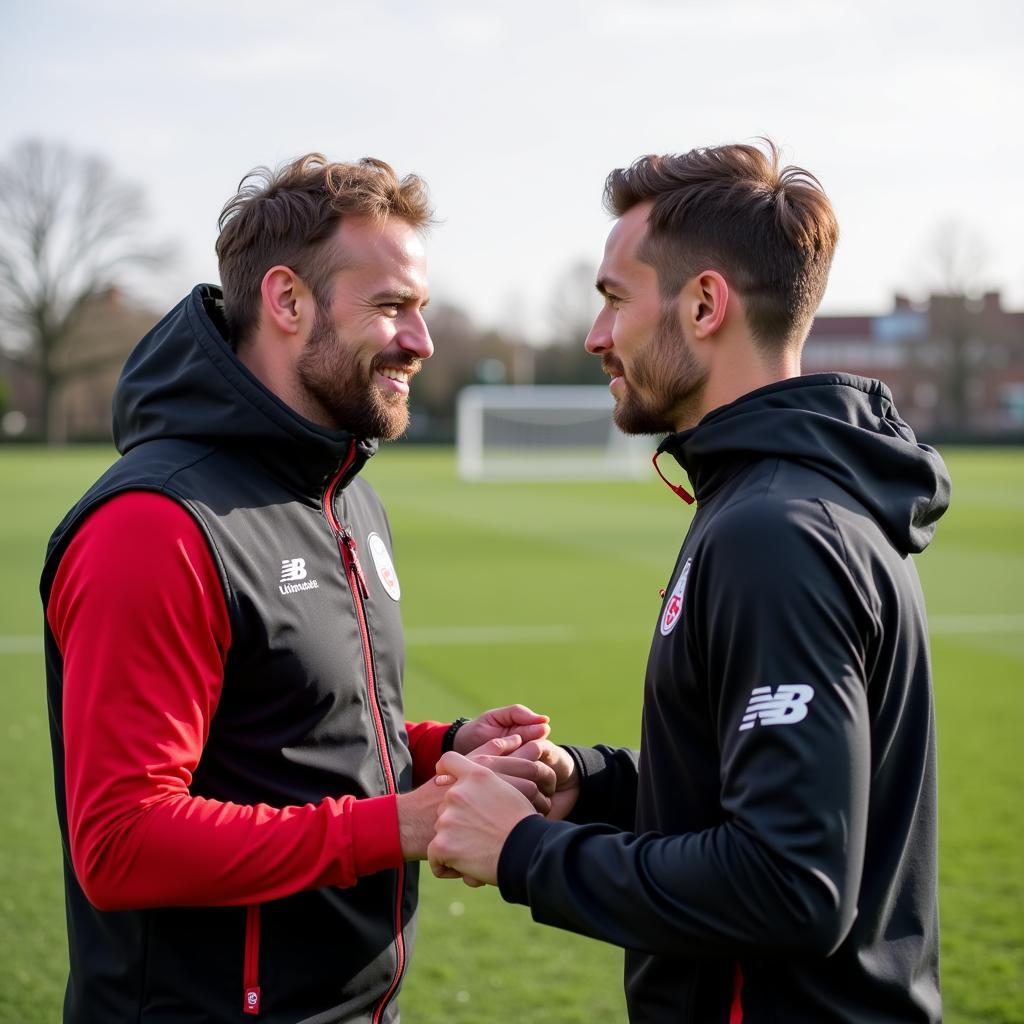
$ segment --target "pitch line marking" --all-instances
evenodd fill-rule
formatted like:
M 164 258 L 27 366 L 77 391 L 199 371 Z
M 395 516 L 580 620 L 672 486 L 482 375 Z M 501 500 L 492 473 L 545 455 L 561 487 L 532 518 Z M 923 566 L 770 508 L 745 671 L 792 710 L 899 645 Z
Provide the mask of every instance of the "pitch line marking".
M 940 615 L 929 615 L 929 620 L 931 632 L 945 634 L 952 633 L 971 634 L 994 633 L 1024 633 L 1024 614 L 952 614 Z
M 29 634 L 30 635 L 0 635 L 0 654 L 36 653 L 42 651 L 43 645 L 41 636 Z
M 412 627 L 405 630 L 406 643 L 411 646 L 430 645 L 458 646 L 516 642 L 541 643 L 565 643 L 577 639 L 579 633 L 573 626 L 549 624 L 545 625 L 500 625 L 437 627 Z
M 493 625 L 471 626 L 411 627 L 404 632 L 407 646 L 426 646 L 430 645 L 459 646 L 481 645 L 501 643 L 545 643 L 554 644 L 571 642 L 579 638 L 578 629 L 567 625 L 546 624 L 542 625 Z M 31 635 L 0 635 L 0 654 L 38 653 L 42 650 L 42 638 Z
M 448 645 L 463 646 L 521 642 L 558 644 L 571 642 L 581 638 L 581 632 L 577 627 L 561 624 L 542 624 L 538 625 L 495 625 L 461 626 L 411 627 L 404 632 L 408 646 Z M 1024 633 L 1024 614 L 936 614 L 929 618 L 931 632 L 935 634 L 977 634 Z M 0 635 L 0 655 L 42 652 L 42 637 L 31 634 Z

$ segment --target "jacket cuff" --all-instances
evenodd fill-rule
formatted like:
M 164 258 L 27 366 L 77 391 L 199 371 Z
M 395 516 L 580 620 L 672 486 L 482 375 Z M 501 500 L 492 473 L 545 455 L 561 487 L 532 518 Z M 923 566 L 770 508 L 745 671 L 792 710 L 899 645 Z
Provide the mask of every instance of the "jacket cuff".
M 562 745 L 573 759 L 580 782 L 580 791 L 572 810 L 567 817 L 568 821 L 578 823 L 589 823 L 596 813 L 598 818 L 603 807 L 605 794 L 598 778 L 608 767 L 606 759 L 602 752 L 592 747 L 584 747 L 569 745 Z
M 444 751 L 443 740 L 449 727 L 448 723 L 422 722 L 413 727 L 406 726 L 410 733 L 410 743 L 413 765 L 413 785 L 417 786 L 431 779 L 435 775 L 437 763 Z
M 403 859 L 399 831 L 396 795 L 392 795 L 355 800 L 352 806 L 352 849 L 354 873 L 358 877 L 401 866 Z
M 549 833 L 569 826 L 562 822 L 551 822 L 535 813 L 521 820 L 508 835 L 499 855 L 497 874 L 498 887 L 503 899 L 508 902 L 529 905 L 529 894 L 528 883 L 529 869 L 534 853 Z

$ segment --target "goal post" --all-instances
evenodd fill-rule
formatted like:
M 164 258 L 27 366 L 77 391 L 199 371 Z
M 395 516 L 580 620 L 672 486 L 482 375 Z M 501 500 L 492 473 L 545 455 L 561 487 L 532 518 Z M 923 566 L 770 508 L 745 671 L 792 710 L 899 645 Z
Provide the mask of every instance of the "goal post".
M 472 480 L 568 480 L 640 478 L 650 473 L 650 460 L 657 443 L 652 437 L 630 437 L 621 433 L 611 420 L 615 402 L 606 386 L 536 386 L 470 386 L 460 392 L 457 401 L 457 461 L 460 478 Z

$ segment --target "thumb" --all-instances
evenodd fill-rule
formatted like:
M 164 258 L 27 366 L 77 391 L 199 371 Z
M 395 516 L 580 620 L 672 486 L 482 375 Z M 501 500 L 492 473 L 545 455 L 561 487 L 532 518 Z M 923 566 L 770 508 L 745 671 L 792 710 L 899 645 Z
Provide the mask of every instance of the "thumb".
M 511 725 L 549 723 L 549 716 L 538 714 L 524 705 L 517 704 L 494 710 L 492 714 L 502 719 L 505 724 Z
M 448 784 L 472 773 L 477 766 L 466 757 L 454 751 L 448 751 L 440 758 L 435 767 L 436 776 L 449 776 Z

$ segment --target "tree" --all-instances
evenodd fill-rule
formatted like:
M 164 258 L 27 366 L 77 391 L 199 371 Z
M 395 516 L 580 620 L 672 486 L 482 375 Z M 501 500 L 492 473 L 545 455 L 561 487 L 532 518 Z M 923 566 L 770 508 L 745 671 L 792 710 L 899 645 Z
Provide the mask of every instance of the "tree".
M 143 238 L 145 212 L 141 189 L 118 180 L 108 165 L 97 157 L 79 154 L 57 144 L 30 139 L 15 146 L 0 167 L 0 344 L 12 359 L 28 366 L 38 381 L 41 400 L 41 426 L 47 441 L 53 438 L 55 404 L 61 388 L 71 380 L 97 370 L 118 357 L 75 352 L 69 342 L 79 318 L 92 297 L 114 286 L 117 279 L 136 268 L 152 269 L 165 261 L 170 251 Z
M 549 320 L 551 328 L 551 343 L 557 345 L 582 346 L 601 306 L 601 299 L 595 287 L 597 269 L 592 263 L 585 260 L 576 260 L 558 277 L 551 297 Z
M 413 403 L 418 412 L 427 414 L 430 434 L 435 439 L 448 439 L 454 436 L 454 416 L 457 393 L 465 386 L 482 382 L 479 371 L 486 365 L 503 367 L 506 379 L 513 360 L 513 345 L 499 331 L 480 329 L 464 310 L 452 303 L 440 300 L 431 303 L 425 317 L 434 343 L 434 354 L 425 365 L 413 388 Z
M 584 343 L 603 301 L 595 287 L 597 266 L 585 260 L 577 260 L 568 266 L 556 279 L 549 306 L 550 334 L 548 344 L 535 352 L 535 377 L 538 383 L 551 384 L 599 384 L 607 381 L 600 369 L 600 361 L 585 350 Z
M 932 235 L 930 245 L 933 285 L 940 294 L 966 296 L 975 294 L 982 290 L 984 270 L 989 258 L 989 247 L 981 234 L 956 220 L 946 220 L 939 224 Z
M 932 335 L 946 344 L 946 356 L 942 390 L 946 424 L 956 429 L 966 429 L 970 420 L 970 385 L 984 355 L 972 337 L 972 316 L 967 302 L 982 290 L 982 279 L 989 250 L 982 236 L 958 221 L 949 220 L 940 224 L 933 233 L 930 244 L 932 294 L 928 305 Z

